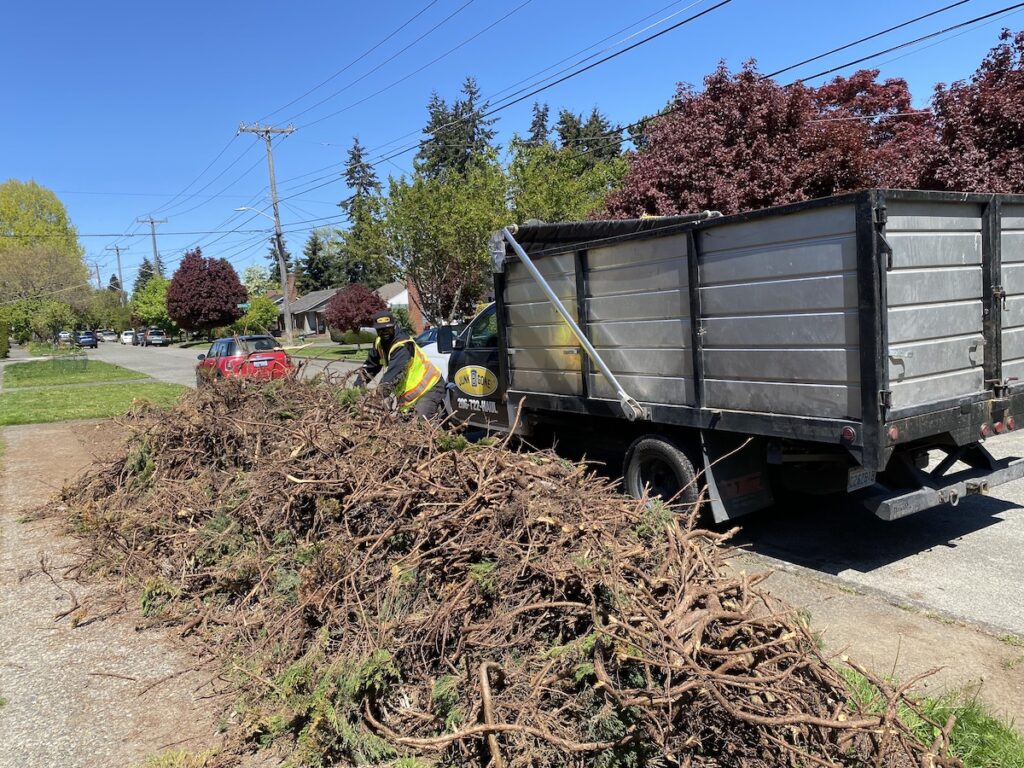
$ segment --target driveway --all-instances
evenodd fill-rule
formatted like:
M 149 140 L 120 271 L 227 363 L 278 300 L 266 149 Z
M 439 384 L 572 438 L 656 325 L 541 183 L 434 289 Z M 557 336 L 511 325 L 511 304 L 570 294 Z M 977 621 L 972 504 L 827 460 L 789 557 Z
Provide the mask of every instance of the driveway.
M 797 507 L 778 507 L 737 521 L 740 531 L 734 542 L 751 552 L 769 558 L 774 565 L 801 570 L 877 594 L 895 604 L 987 626 L 996 633 L 1024 634 L 1024 480 L 997 487 L 990 496 L 974 496 L 963 499 L 957 507 L 943 506 L 892 522 L 883 522 L 852 501 L 842 504 L 830 498 L 801 501 Z M 989 440 L 985 446 L 997 457 L 1024 456 L 1024 431 Z

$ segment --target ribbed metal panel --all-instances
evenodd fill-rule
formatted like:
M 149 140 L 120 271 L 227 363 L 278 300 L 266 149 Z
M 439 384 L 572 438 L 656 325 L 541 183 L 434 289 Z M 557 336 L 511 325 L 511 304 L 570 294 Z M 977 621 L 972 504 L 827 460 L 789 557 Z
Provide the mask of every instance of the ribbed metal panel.
M 705 391 L 709 408 L 834 417 L 860 417 L 857 262 L 854 206 L 850 204 L 713 228 L 702 233 L 701 304 L 703 314 Z
M 1002 286 L 1008 296 L 1002 314 L 1003 368 L 1002 372 L 1005 379 L 1018 379 L 1011 385 L 1018 386 L 1024 385 L 1024 205 L 1004 205 L 1002 209 L 1001 255 L 1002 265 Z
M 887 272 L 889 357 L 888 364 L 893 407 L 897 409 L 974 394 L 984 390 L 983 282 L 982 265 L 982 205 L 941 201 L 889 201 L 885 237 L 892 250 L 891 267 Z

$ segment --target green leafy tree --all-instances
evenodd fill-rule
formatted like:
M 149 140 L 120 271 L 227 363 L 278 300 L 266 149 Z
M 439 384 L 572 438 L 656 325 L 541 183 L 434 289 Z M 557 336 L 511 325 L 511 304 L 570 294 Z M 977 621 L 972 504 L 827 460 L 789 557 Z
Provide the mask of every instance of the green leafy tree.
M 250 297 L 264 296 L 271 290 L 279 289 L 279 283 L 272 281 L 269 272 L 266 268 L 259 265 L 251 265 L 244 270 L 242 278 L 242 283 L 245 287 Z
M 91 292 L 79 312 L 86 325 L 93 328 L 110 328 L 120 331 L 130 326 L 130 310 L 122 303 L 120 294 L 109 289 L 103 290 L 98 289 Z
M 70 305 L 56 300 L 43 300 L 36 305 L 32 321 L 32 329 L 38 337 L 45 339 L 52 339 L 62 330 L 70 330 L 75 326 L 78 318 Z
M 130 304 L 131 315 L 141 324 L 147 326 L 156 326 L 170 332 L 177 328 L 167 312 L 167 293 L 170 281 L 165 278 L 153 275 L 142 288 L 133 294 Z
M 407 275 L 416 285 L 423 313 L 433 323 L 449 322 L 465 316 L 488 289 L 490 272 L 487 242 L 490 233 L 508 221 L 506 177 L 497 162 L 492 160 L 472 165 L 464 178 L 455 176 L 436 178 L 417 176 L 412 179 L 391 179 L 385 219 L 389 253 L 400 274 Z
M 22 182 L 12 179 L 0 184 L 0 300 L 9 301 L 62 294 L 56 298 L 65 299 L 64 292 L 87 286 L 89 274 L 77 233 L 62 203 L 52 191 L 33 182 Z
M 626 159 L 618 157 L 602 161 L 571 147 L 557 148 L 548 142 L 535 147 L 516 142 L 508 168 L 509 197 L 513 221 L 521 222 L 534 219 L 553 222 L 584 219 L 602 207 L 606 196 L 621 182 L 627 168 Z
M 144 257 L 138 269 L 132 290 L 133 295 L 141 291 L 155 274 L 154 267 L 152 263 L 148 257 Z
M 250 299 L 249 306 L 244 315 L 233 324 L 232 329 L 238 333 L 266 333 L 277 326 L 279 314 L 278 306 L 270 299 L 265 296 L 257 296 Z

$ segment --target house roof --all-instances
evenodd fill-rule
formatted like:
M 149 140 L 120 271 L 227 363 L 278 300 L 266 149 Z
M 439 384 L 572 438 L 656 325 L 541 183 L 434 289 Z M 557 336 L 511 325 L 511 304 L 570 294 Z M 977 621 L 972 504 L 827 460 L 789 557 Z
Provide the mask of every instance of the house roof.
M 337 288 L 325 289 L 327 290 L 314 291 L 300 297 L 292 303 L 290 309 L 293 314 L 313 311 L 317 311 L 323 308 L 339 289 Z
M 406 283 L 401 281 L 396 281 L 380 287 L 376 291 L 383 301 L 389 302 L 401 293 L 406 290 Z

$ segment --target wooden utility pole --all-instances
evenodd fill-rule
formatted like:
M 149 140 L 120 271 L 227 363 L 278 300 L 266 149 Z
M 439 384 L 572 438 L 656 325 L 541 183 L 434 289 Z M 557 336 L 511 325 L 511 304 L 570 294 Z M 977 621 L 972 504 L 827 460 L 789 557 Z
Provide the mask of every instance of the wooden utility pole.
M 121 251 L 126 251 L 129 249 L 116 245 L 105 248 L 109 250 L 115 251 L 117 262 L 118 277 L 121 287 L 121 303 L 124 304 L 124 298 L 126 293 L 121 264 Z
M 156 230 L 156 225 L 162 223 L 167 223 L 167 219 L 156 220 L 151 216 L 144 218 L 140 217 L 136 219 L 138 223 L 146 223 L 150 224 L 151 230 L 153 257 L 153 261 L 154 273 L 163 277 L 160 260 L 157 247 Z
M 286 340 L 290 345 L 293 340 L 293 325 L 291 311 L 291 300 L 288 281 L 288 273 L 279 214 L 279 206 L 276 189 L 276 182 L 273 162 L 272 147 L 272 136 L 276 134 L 290 134 L 296 129 L 291 125 L 285 128 L 275 128 L 268 125 L 261 125 L 257 122 L 250 126 L 241 123 L 239 127 L 239 133 L 254 133 L 262 136 L 266 144 L 269 178 L 269 184 L 274 217 L 276 247 L 283 294 L 282 308 L 285 319 L 285 328 Z

